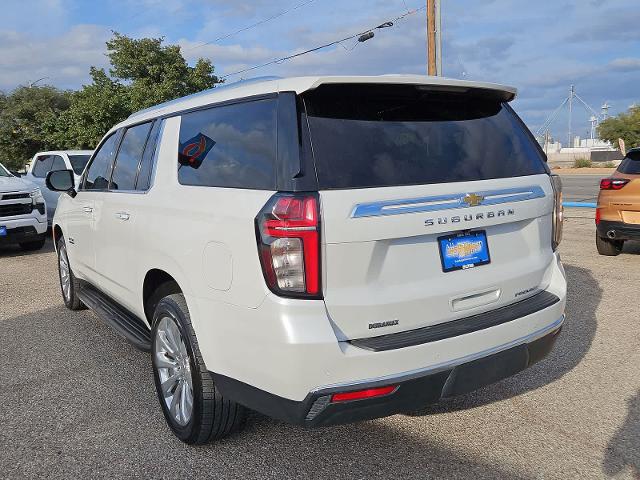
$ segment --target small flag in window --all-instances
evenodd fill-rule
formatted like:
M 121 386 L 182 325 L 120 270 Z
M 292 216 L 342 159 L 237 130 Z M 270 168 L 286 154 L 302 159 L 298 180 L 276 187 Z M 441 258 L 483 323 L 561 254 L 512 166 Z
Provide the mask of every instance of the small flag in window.
M 216 142 L 207 136 L 201 133 L 199 134 L 179 145 L 179 164 L 182 165 L 191 167 L 195 169 L 199 168 L 206 156 L 216 143 Z

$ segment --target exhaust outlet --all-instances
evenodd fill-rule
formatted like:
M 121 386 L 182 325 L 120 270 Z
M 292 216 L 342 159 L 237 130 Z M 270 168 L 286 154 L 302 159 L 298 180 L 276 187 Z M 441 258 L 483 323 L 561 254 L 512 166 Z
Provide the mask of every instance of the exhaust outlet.
M 613 230 L 609 230 L 606 235 L 610 239 L 614 239 L 616 236 L 615 231 Z

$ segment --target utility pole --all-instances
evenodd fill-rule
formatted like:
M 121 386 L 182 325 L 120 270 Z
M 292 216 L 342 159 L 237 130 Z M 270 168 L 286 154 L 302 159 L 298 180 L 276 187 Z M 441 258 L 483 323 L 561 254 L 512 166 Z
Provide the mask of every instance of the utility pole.
M 427 24 L 427 75 L 434 76 L 438 75 L 436 57 L 436 10 L 435 6 L 436 0 L 427 0 L 426 18 Z
M 568 148 L 573 148 L 572 129 L 572 108 L 573 98 L 575 94 L 575 89 L 574 85 L 570 85 L 570 92 L 568 102 L 568 110 L 569 114 L 568 123 L 568 133 L 569 141 Z

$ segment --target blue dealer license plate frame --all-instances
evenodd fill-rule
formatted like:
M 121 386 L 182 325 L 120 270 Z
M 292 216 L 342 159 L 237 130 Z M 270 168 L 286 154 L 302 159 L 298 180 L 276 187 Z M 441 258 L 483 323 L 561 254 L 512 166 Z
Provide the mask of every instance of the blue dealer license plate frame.
M 482 230 L 476 231 L 467 231 L 438 237 L 438 243 L 442 268 L 445 273 L 458 270 L 464 270 L 483 265 L 489 264 L 491 261 L 486 231 Z

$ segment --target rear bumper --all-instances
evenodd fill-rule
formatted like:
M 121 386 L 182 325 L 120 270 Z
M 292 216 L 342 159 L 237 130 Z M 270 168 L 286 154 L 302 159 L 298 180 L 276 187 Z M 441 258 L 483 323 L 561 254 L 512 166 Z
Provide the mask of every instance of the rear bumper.
M 435 403 L 443 399 L 466 393 L 508 377 L 522 371 L 545 357 L 551 350 L 562 327 L 564 316 L 543 329 L 508 343 L 487 350 L 411 372 L 360 382 L 329 386 L 310 392 L 303 401 L 296 401 L 281 397 L 220 374 L 212 373 L 217 387 L 222 394 L 250 408 L 277 419 L 309 427 L 325 426 L 377 418 L 417 409 L 431 403 Z M 393 392 L 381 397 L 332 403 L 332 394 L 376 388 L 385 386 L 398 386 Z
M 598 235 L 602 238 L 607 238 L 617 240 L 640 240 L 640 225 L 636 224 L 631 224 L 615 221 L 601 220 L 597 226 Z

